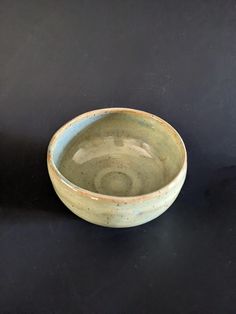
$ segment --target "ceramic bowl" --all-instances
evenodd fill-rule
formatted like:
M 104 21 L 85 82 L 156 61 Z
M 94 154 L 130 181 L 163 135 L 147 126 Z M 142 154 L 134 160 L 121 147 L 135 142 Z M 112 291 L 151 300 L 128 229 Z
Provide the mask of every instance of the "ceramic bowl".
M 173 127 L 159 117 L 142 111 L 125 108 L 106 108 L 84 113 L 67 123 L 57 131 L 50 141 L 47 158 L 49 174 L 56 193 L 64 204 L 74 213 L 80 217 L 92 223 L 109 227 L 130 227 L 145 223 L 159 216 L 172 204 L 178 195 L 185 180 L 187 168 L 187 156 L 185 146 L 180 136 Z

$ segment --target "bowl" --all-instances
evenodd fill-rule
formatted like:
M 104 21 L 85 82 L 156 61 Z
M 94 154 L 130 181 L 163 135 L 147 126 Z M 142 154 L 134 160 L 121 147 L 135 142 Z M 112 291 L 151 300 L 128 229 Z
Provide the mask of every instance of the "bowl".
M 63 203 L 75 214 L 85 220 L 98 225 L 110 227 L 127 227 L 136 226 L 147 222 L 157 217 L 170 207 L 178 195 L 185 180 L 187 168 L 187 156 L 184 143 L 180 136 L 174 128 L 162 119 L 152 114 L 137 110 L 125 108 L 107 108 L 91 111 L 80 115 L 67 123 L 56 132 L 49 143 L 47 158 L 48 170 L 55 191 Z

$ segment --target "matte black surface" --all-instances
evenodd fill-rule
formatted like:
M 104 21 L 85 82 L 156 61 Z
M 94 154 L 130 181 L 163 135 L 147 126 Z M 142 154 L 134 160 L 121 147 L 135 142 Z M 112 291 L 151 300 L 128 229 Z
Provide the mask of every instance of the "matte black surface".
M 0 1 L 0 230 L 0 313 L 163 313 L 236 314 L 235 267 L 236 149 L 236 1 L 5 1 Z M 153 222 L 131 229 L 107 229 L 84 222 L 67 210 L 55 195 L 49 180 L 46 167 L 46 151 L 48 142 L 55 130 L 71 118 L 88 110 L 110 106 L 120 106 L 136 108 L 154 113 L 169 121 L 180 133 L 185 141 L 189 156 L 189 170 L 187 180 L 181 194 L 173 206 L 164 214 Z

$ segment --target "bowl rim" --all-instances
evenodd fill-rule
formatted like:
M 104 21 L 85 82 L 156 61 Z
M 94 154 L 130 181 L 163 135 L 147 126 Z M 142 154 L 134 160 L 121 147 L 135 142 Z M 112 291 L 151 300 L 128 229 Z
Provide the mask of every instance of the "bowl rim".
M 59 178 L 60 181 L 75 192 L 95 200 L 108 200 L 116 202 L 120 202 L 122 201 L 126 203 L 130 201 L 137 200 L 149 199 L 159 195 L 163 194 L 171 188 L 178 180 L 182 173 L 187 171 L 187 153 L 185 145 L 183 140 L 178 132 L 167 122 L 158 116 L 148 112 L 136 109 L 124 107 L 110 107 L 92 110 L 81 114 L 70 120 L 63 125 L 55 132 L 50 141 L 48 146 L 47 153 L 47 161 L 48 171 L 52 170 L 54 175 Z M 101 113 L 122 112 L 131 112 L 137 114 L 142 115 L 147 117 L 158 121 L 165 127 L 174 135 L 177 137 L 178 141 L 182 148 L 184 153 L 184 157 L 182 165 L 180 169 L 174 178 L 164 186 L 157 190 L 153 191 L 149 193 L 132 196 L 114 196 L 110 195 L 102 194 L 95 192 L 82 188 L 68 180 L 59 170 L 55 164 L 52 155 L 53 149 L 60 135 L 74 123 L 79 121 L 85 118 L 95 114 Z

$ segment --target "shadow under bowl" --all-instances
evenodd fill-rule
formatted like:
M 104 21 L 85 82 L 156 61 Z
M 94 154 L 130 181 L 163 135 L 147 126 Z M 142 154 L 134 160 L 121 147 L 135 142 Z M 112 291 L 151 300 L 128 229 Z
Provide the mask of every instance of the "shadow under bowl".
M 65 205 L 81 218 L 96 224 L 113 227 L 127 227 L 142 224 L 158 216 L 171 205 L 179 193 L 185 179 L 187 167 L 187 157 L 184 144 L 178 133 L 165 121 L 149 113 L 127 108 L 110 108 L 97 110 L 80 115 L 66 124 L 55 133 L 49 145 L 48 152 L 48 166 L 49 174 L 56 192 Z

